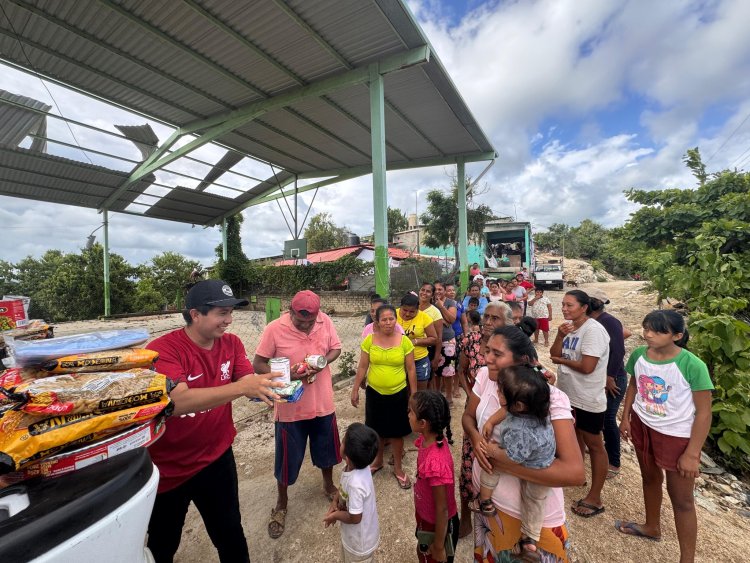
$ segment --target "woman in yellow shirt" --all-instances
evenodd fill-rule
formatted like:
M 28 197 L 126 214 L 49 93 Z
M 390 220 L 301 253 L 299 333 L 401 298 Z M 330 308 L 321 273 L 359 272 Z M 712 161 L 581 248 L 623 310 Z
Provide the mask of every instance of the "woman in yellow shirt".
M 418 297 L 411 293 L 407 293 L 401 300 L 401 305 L 397 312 L 397 322 L 404 330 L 405 335 L 410 339 L 415 348 L 414 353 L 418 390 L 427 389 L 431 374 L 431 361 L 428 355 L 428 347 L 436 345 L 439 340 L 433 319 L 426 313 L 419 309 L 420 301 Z
M 375 430 L 379 436 L 379 446 L 377 455 L 370 468 L 373 474 L 383 468 L 383 452 L 386 438 L 390 443 L 393 451 L 394 465 L 394 474 L 401 488 L 406 489 L 411 488 L 411 482 L 402 467 L 403 449 L 403 438 L 411 433 L 408 417 L 408 402 L 410 394 L 417 391 L 417 383 L 414 357 L 415 348 L 411 340 L 395 330 L 397 313 L 393 305 L 383 304 L 375 312 L 375 321 L 378 325 L 378 331 L 367 336 L 361 344 L 361 353 L 350 400 L 354 407 L 358 407 L 360 383 L 367 377 L 365 412 L 365 424 Z

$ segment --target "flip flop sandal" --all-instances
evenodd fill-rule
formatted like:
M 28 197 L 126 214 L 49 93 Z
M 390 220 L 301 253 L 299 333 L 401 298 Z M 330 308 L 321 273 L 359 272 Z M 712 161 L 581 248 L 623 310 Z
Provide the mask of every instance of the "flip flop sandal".
M 608 472 L 606 478 L 608 480 L 612 479 L 619 476 L 620 474 L 620 469 L 615 470 L 611 469 L 608 469 Z
M 589 503 L 585 502 L 581 499 L 576 502 L 571 508 L 571 511 L 578 516 L 584 518 L 590 518 L 599 515 L 605 511 L 605 506 L 598 507 Z M 592 512 L 584 513 L 579 511 L 580 508 L 586 509 Z
M 647 539 L 656 542 L 661 542 L 661 537 L 651 536 L 642 531 L 637 523 L 619 520 L 615 520 L 614 526 L 617 531 L 625 535 Z M 630 531 L 623 531 L 628 530 Z
M 406 474 L 402 477 L 401 477 L 394 473 L 394 475 L 397 480 L 398 484 L 400 488 L 406 490 L 411 488 L 412 484 L 409 478 Z
M 270 518 L 268 524 L 268 534 L 273 539 L 277 539 L 283 534 L 285 526 L 285 518 L 287 513 L 287 509 L 279 509 L 281 510 L 272 509 Z

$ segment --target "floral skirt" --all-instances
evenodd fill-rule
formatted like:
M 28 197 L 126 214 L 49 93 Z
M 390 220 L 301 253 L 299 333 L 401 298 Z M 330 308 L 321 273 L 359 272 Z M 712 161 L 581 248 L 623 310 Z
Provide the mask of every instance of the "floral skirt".
M 521 536 L 521 521 L 498 510 L 495 515 L 490 517 L 478 513 L 474 513 L 474 563 L 489 563 L 512 562 L 517 560 L 512 551 Z M 552 528 L 542 528 L 540 538 L 537 547 L 543 563 L 567 563 L 568 559 L 569 535 L 566 525 Z
M 459 486 L 460 498 L 464 501 L 469 501 L 475 498 L 476 494 L 474 491 L 472 477 L 474 457 L 473 447 L 470 439 L 464 433 L 461 454 L 461 463 L 459 473 Z

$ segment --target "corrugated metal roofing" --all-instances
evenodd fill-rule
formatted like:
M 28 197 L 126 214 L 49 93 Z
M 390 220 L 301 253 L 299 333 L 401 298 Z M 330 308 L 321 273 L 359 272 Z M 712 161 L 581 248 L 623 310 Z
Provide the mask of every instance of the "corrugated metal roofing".
M 43 0 L 0 0 L 9 19 L 0 18 L 0 52 L 6 60 L 176 127 L 226 113 L 251 102 L 263 101 L 374 62 L 430 44 L 402 0 L 259 0 L 238 2 L 234 0 L 184 0 L 180 2 L 155 2 L 151 0 L 78 0 L 74 2 L 51 2 Z M 217 142 L 282 169 L 286 175 L 328 176 L 327 172 L 369 165 L 371 151 L 369 90 L 366 84 L 357 84 L 273 110 L 217 138 Z M 387 166 L 397 167 L 425 159 L 494 154 L 494 149 L 474 119 L 434 52 L 428 62 L 385 75 Z M 165 213 L 166 218 L 200 224 L 207 215 L 173 210 L 176 201 L 168 200 L 154 206 L 147 214 Z M 203 191 L 203 196 L 220 197 L 209 208 L 222 210 L 228 202 L 248 201 L 245 196 L 231 200 Z M 277 188 L 274 177 L 252 189 L 255 196 Z M 189 190 L 180 201 L 195 195 L 193 209 L 202 190 Z
M 25 198 L 84 207 L 97 208 L 127 179 L 128 174 L 99 166 L 90 165 L 59 157 L 36 153 L 27 149 L 19 148 L 0 147 L 0 195 Z M 131 186 L 112 208 L 113 211 L 122 211 L 140 195 L 153 181 L 153 175 Z
M 48 112 L 52 107 L 39 101 L 23 96 L 0 90 L 0 139 L 0 145 L 14 147 L 19 145 L 28 135 L 33 134 L 44 136 L 46 131 L 46 119 L 42 112 Z M 32 150 L 43 152 L 47 143 L 35 137 L 32 142 Z M 24 107 L 31 108 L 38 111 L 25 110 Z

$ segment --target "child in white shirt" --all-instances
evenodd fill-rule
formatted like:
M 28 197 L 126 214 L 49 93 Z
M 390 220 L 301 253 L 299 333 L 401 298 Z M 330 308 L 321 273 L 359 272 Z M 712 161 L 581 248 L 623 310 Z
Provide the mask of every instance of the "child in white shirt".
M 379 526 L 372 475 L 369 467 L 377 454 L 379 439 L 375 431 L 361 423 L 353 423 L 348 428 L 343 438 L 342 453 L 346 466 L 341 476 L 339 487 L 324 518 L 325 526 L 333 525 L 337 521 L 341 521 L 342 559 L 343 563 L 371 563 L 375 561 L 374 555 L 379 543 Z

